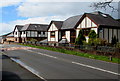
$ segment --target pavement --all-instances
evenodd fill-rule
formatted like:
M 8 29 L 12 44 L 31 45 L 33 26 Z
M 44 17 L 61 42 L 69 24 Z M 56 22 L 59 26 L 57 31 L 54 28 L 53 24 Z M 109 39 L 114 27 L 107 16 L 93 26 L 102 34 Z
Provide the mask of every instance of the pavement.
M 54 80 L 58 81 L 59 80 L 64 81 L 62 80 L 68 81 L 66 80 L 72 81 L 70 80 L 77 81 L 96 81 L 119 81 L 120 74 L 119 73 L 119 64 L 112 63 L 96 60 L 82 57 L 71 55 L 55 52 L 41 49 L 37 49 L 31 48 L 26 47 L 26 50 L 25 47 L 26 46 L 16 45 L 3 45 L 4 48 L 9 48 L 9 50 L 4 51 L 4 55 L 5 54 L 10 57 L 14 59 L 13 60 L 22 65 L 33 72 L 40 77 L 47 81 L 52 80 L 52 81 Z M 17 49 L 15 48 L 19 48 L 20 49 Z M 14 46 L 15 49 L 14 49 L 13 49 Z M 11 51 L 10 49 L 11 47 Z
M 3 54 L 1 59 L 0 57 L 1 60 L 2 58 L 2 81 L 10 81 L 8 80 L 13 81 L 23 81 L 27 80 L 32 81 L 43 81 L 43 80 L 39 78 L 24 68 L 22 67 L 18 64 L 12 61 L 11 59 L 4 55 Z

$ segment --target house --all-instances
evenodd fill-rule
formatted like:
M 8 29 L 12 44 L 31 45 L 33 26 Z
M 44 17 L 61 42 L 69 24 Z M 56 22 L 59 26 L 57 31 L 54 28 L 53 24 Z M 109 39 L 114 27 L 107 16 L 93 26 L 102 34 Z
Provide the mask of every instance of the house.
M 26 42 L 31 40 L 32 39 L 37 39 L 35 40 L 40 41 L 47 38 L 47 31 L 48 25 L 46 24 L 27 24 L 23 26 L 21 30 L 21 34 L 22 42 Z
M 64 21 L 62 27 L 61 26 L 62 37 L 61 41 L 58 43 L 69 43 L 73 44 L 75 42 L 76 36 L 76 31 L 75 27 L 79 20 L 81 19 L 82 15 L 76 15 L 78 16 L 74 16 L 70 17 Z
M 12 32 L 5 34 L 1 36 L 0 35 L 1 41 L 1 43 L 5 43 L 3 42 L 7 41 L 7 36 L 11 34 Z
M 1 35 L 0 38 L 0 44 L 3 43 L 3 40 Z
M 6 37 L 6 41 L 9 42 L 14 42 L 14 36 L 13 32 L 10 32 Z
M 112 37 L 116 36 L 115 37 L 119 40 L 120 43 L 120 23 L 114 19 L 108 14 L 104 14 L 104 13 L 97 11 L 99 12 L 88 13 L 84 13 L 84 14 L 76 25 L 76 37 L 77 37 L 80 30 L 81 29 L 82 29 L 85 36 L 88 42 L 89 37 L 88 39 L 88 35 L 90 31 L 90 30 L 94 30 L 98 35 L 98 37 L 105 40 L 110 43 L 111 43 Z
M 48 31 L 48 35 L 47 40 L 48 38 L 48 43 L 51 45 L 58 44 L 62 37 L 60 36 L 64 33 L 61 32 L 61 28 L 63 23 L 63 21 L 51 21 L 47 30 Z
M 48 43 L 65 43 L 74 44 L 75 42 L 76 37 L 77 39 L 80 30 L 82 29 L 85 37 L 86 37 L 86 39 L 87 43 L 89 38 L 88 35 L 90 32 L 90 30 L 94 30 L 100 39 L 106 40 L 107 42 L 111 43 L 112 37 L 114 37 L 115 36 L 118 40 L 120 43 L 120 22 L 119 22 L 111 17 L 109 14 L 107 14 L 97 11 L 98 12 L 89 13 L 85 13 L 82 15 L 73 16 L 69 18 L 64 21 L 60 22 L 61 21 L 51 21 L 50 25 L 48 29 Z
M 21 35 L 22 31 L 21 30 L 23 27 L 23 25 L 16 25 L 13 32 L 14 36 L 14 42 L 22 43 L 20 42 L 22 42 Z
M 48 43 L 50 44 L 54 44 L 52 45 L 56 44 L 60 43 L 58 44 L 63 43 L 74 43 L 75 42 L 76 34 L 75 26 L 80 19 L 82 15 L 76 15 L 78 16 L 73 16 L 69 18 L 64 21 L 51 21 L 51 22 L 48 28 Z

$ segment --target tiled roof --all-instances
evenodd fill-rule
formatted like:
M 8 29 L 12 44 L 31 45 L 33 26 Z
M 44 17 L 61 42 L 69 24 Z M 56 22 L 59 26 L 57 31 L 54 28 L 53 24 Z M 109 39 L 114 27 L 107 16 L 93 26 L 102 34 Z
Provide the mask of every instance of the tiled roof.
M 16 25 L 13 32 L 14 32 L 17 27 L 18 31 L 22 31 L 20 30 L 22 29 L 24 25 Z
M 23 25 L 16 25 L 16 26 L 19 32 L 23 27 Z
M 63 23 L 63 21 L 53 21 L 53 22 L 58 29 L 60 29 L 62 27 Z
M 82 16 L 83 15 L 76 15 L 78 16 L 73 16 L 69 18 L 64 21 L 62 26 L 61 29 L 73 29 Z
M 48 30 L 53 22 L 55 26 L 59 29 L 61 29 L 62 25 L 63 25 L 63 21 L 54 21 L 52 20 L 49 25 Z
M 20 30 L 23 31 L 29 30 L 42 31 L 47 31 L 48 25 L 44 24 L 27 24 Z
M 14 37 L 13 32 L 11 32 L 6 36 L 9 37 Z
M 101 12 L 95 12 L 93 13 L 86 13 L 86 17 L 87 16 L 98 25 L 101 26 L 99 25 L 108 26 L 116 26 L 120 27 L 120 23 L 114 19 L 108 14 L 105 14 Z

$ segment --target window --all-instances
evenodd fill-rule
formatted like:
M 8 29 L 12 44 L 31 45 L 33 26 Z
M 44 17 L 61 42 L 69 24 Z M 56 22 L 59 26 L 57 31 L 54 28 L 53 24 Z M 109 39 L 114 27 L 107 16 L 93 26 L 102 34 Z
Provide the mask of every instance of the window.
M 36 24 L 34 27 L 37 28 Z
M 41 31 L 38 31 L 38 34 L 41 34 Z
M 101 32 L 103 32 L 103 28 L 100 27 L 99 30 Z
M 14 40 L 17 41 L 17 38 Z
M 85 36 L 89 36 L 88 35 L 90 32 L 90 28 L 88 29 L 83 29 L 83 33 Z
M 72 38 L 70 39 L 72 44 L 73 43 L 75 42 L 75 38 Z
M 62 36 L 65 36 L 65 31 L 63 31 L 61 32 Z
M 55 31 L 52 31 L 51 34 L 51 36 L 55 36 Z
M 105 14 L 101 14 L 102 16 L 106 18 L 108 16 Z
M 22 33 L 25 34 L 25 31 Z
M 17 35 L 17 32 L 14 33 Z
M 45 35 L 45 32 L 42 33 Z
M 71 31 L 71 36 L 76 36 L 76 32 L 75 31 Z

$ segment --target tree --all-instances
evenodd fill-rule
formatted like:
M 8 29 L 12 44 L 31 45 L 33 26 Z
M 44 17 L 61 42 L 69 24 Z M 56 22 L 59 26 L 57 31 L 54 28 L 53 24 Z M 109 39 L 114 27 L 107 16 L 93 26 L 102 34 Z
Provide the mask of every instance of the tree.
M 78 45 L 83 45 L 83 41 L 86 41 L 86 39 L 84 35 L 82 30 L 80 30 L 78 36 L 75 41 L 75 44 Z
M 93 30 L 91 30 L 88 36 L 89 38 L 88 43 L 91 45 L 96 45 L 98 43 L 100 43 L 96 41 L 99 41 L 97 39 L 97 35 L 95 31 Z
M 112 0 L 105 0 L 101 2 L 95 2 L 90 5 L 90 7 L 94 8 L 95 10 L 100 9 L 105 9 L 105 11 L 108 7 L 112 9 L 112 12 L 117 11 L 119 10 L 117 9 L 112 5 L 110 4 L 114 1 Z
M 112 37 L 111 43 L 112 45 L 116 45 L 118 41 L 118 40 L 115 35 L 114 37 Z
M 97 36 L 97 35 L 95 31 L 93 30 L 91 30 L 88 36 L 88 37 L 93 39 L 98 37 Z

